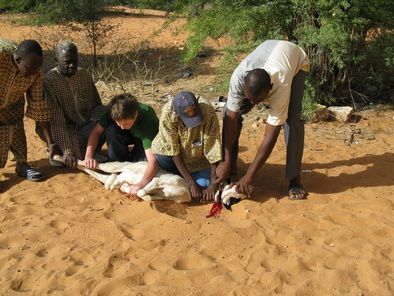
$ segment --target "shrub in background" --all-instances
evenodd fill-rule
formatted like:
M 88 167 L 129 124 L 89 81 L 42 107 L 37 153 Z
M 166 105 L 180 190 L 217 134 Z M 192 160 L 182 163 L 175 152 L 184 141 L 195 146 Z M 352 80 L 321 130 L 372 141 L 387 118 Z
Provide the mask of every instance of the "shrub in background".
M 253 0 L 234 0 L 195 1 L 191 0 L 188 5 L 204 4 L 197 14 L 189 15 L 188 27 L 192 33 L 187 43 L 187 49 L 184 56 L 186 62 L 192 60 L 201 48 L 208 37 L 217 38 L 224 36 L 229 36 L 234 39 L 235 49 L 240 45 L 257 44 L 267 39 L 287 39 L 298 44 L 306 50 L 311 60 L 311 74 L 307 84 L 306 99 L 317 103 L 330 104 L 334 101 L 338 104 L 345 104 L 366 103 L 379 100 L 389 102 L 392 98 L 392 93 L 394 77 L 388 73 L 392 72 L 393 58 L 393 39 L 392 35 L 394 14 L 394 1 L 372 0 L 335 0 L 331 1 L 319 0 L 291 0 L 275 1 Z M 379 32 L 376 36 L 368 36 L 373 31 Z
M 37 4 L 36 10 L 40 16 L 40 20 L 44 22 L 62 24 L 71 28 L 72 30 L 76 30 L 82 32 L 91 45 L 93 58 L 93 65 L 97 67 L 97 50 L 100 44 L 104 42 L 106 37 L 113 31 L 116 26 L 113 25 L 109 22 L 104 20 L 105 8 L 110 2 L 105 0 L 49 0 L 44 3 Z

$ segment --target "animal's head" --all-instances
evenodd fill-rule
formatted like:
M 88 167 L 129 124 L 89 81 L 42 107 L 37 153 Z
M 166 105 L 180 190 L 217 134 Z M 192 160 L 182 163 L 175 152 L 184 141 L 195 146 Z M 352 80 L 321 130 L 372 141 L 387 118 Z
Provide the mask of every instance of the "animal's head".
M 221 200 L 224 207 L 231 210 L 231 206 L 239 202 L 247 197 L 246 195 L 242 193 L 238 193 L 235 188 L 235 185 L 228 184 L 223 188 L 221 196 Z M 216 193 L 219 194 L 219 192 Z

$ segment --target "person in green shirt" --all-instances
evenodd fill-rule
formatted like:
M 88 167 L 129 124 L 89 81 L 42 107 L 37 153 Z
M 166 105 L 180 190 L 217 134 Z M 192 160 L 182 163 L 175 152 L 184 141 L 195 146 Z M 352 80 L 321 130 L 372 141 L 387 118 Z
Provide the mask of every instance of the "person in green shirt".
M 109 157 L 111 161 L 124 161 L 135 162 L 144 160 L 148 160 L 148 165 L 140 182 L 132 187 L 132 194 L 134 194 L 140 189 L 144 187 L 150 182 L 157 172 L 158 168 L 155 156 L 150 150 L 153 140 L 158 132 L 159 126 L 159 120 L 153 108 L 148 105 L 138 102 L 136 98 L 130 94 L 115 95 L 108 104 L 108 112 L 101 117 L 99 121 L 93 129 L 89 137 L 84 161 L 87 168 L 96 170 L 97 162 L 94 158 L 94 152 L 102 134 L 104 135 L 108 148 Z M 133 149 L 129 152 L 129 145 L 133 145 Z

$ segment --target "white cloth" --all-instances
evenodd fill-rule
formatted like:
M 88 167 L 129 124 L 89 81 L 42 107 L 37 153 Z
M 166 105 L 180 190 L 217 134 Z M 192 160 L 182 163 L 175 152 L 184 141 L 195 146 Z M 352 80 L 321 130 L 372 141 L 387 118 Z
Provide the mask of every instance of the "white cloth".
M 266 101 L 270 106 L 267 122 L 272 125 L 277 126 L 284 124 L 287 119 L 292 80 L 299 70 L 309 72 L 309 59 L 305 52 L 297 45 L 288 41 L 267 40 L 259 46 L 242 61 L 234 71 L 231 78 L 228 96 L 227 107 L 230 111 L 239 112 L 242 102 L 245 97 L 244 90 L 244 79 L 248 71 L 255 69 L 264 69 L 270 75 L 273 88 L 269 93 Z

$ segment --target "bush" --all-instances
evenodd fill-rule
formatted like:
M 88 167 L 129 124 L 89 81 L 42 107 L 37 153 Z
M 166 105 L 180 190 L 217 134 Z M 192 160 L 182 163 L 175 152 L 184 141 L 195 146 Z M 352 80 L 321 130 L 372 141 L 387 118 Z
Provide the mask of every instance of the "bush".
M 188 28 L 193 32 L 187 43 L 187 50 L 184 56 L 185 63 L 191 61 L 202 46 L 207 37 L 216 38 L 227 35 L 234 39 L 236 48 L 240 44 L 258 44 L 267 39 L 287 39 L 296 43 L 306 50 L 311 60 L 311 78 L 307 90 L 307 96 L 313 95 L 313 102 L 329 104 L 333 102 L 334 97 L 337 104 L 353 104 L 353 100 L 364 103 L 374 100 L 391 100 L 392 78 L 388 73 L 392 72 L 393 58 L 392 37 L 390 33 L 393 29 L 394 2 L 379 0 L 354 1 L 338 0 L 331 1 L 319 0 L 293 0 L 275 1 L 253 0 L 216 0 L 205 2 L 196 14 L 189 16 L 189 23 Z M 379 35 L 372 38 L 367 38 L 370 30 L 379 30 Z M 188 6 L 198 3 L 202 1 L 188 1 Z M 383 56 L 377 64 L 374 60 L 379 59 L 379 54 Z
M 84 34 L 85 38 L 89 41 L 92 47 L 93 59 L 93 65 L 97 67 L 97 50 L 100 44 L 102 44 L 106 37 L 113 31 L 116 26 L 112 25 L 107 21 L 102 20 L 105 10 L 105 6 L 110 2 L 105 0 L 48 0 L 45 4 L 43 3 L 37 6 L 36 9 L 39 14 L 42 21 L 52 23 L 66 24 L 68 26 L 73 30 L 80 31 Z
M 0 0 L 0 10 L 6 11 L 17 12 L 24 12 L 29 11 L 35 8 L 39 1 L 35 0 Z

